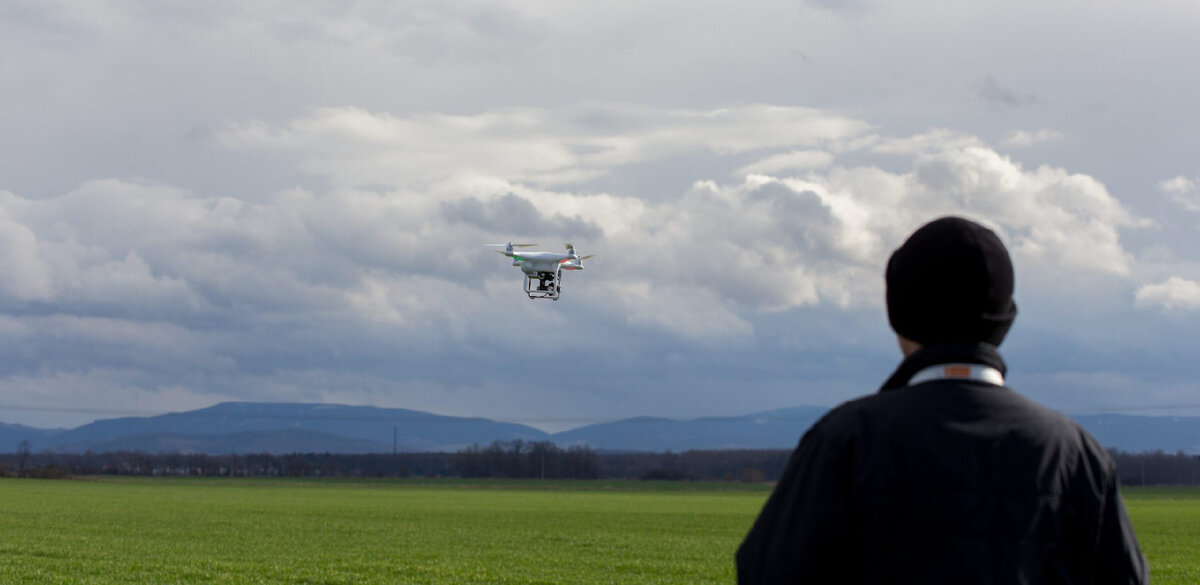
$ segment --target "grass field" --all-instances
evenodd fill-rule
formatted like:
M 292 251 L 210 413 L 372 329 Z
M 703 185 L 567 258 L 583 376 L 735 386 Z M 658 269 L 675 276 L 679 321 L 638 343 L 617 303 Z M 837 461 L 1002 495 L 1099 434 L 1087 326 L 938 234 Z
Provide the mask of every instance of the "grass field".
M 1123 488 L 1128 510 L 1138 536 L 1139 543 L 1151 566 L 1152 582 L 1156 585 L 1191 585 L 1200 584 L 1200 488 Z
M 86 583 L 90 584 L 243 583 L 340 584 L 381 583 L 621 583 L 733 583 L 732 555 L 767 494 L 766 487 L 722 484 L 623 482 L 312 481 L 281 479 L 102 479 L 88 481 L 0 480 L 0 583 Z M 1200 490 L 1130 490 L 1126 498 L 1158 584 L 1200 583 Z
M 656 485 L 573 482 L 537 484 L 534 490 L 517 483 L 419 483 L 264 480 L 121 480 L 106 478 L 100 481 L 0 481 L 0 583 L 345 583 L 732 583 L 732 554 L 766 493 L 709 489 L 665 490 Z

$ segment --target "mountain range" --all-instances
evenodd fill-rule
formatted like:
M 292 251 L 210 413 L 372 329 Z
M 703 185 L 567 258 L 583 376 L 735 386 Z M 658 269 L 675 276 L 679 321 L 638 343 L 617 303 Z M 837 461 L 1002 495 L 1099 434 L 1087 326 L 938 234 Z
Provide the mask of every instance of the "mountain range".
M 563 447 L 581 445 L 600 451 L 629 451 L 658 452 L 697 449 L 784 449 L 793 447 L 801 435 L 827 411 L 828 407 L 797 407 L 726 417 L 712 417 L 687 420 L 644 417 L 594 424 L 552 434 L 527 425 L 474 418 L 445 416 L 415 410 L 324 404 L 228 402 L 197 410 L 153 416 L 103 419 L 71 429 L 42 429 L 0 422 L 0 452 L 16 451 L 18 444 L 27 439 L 34 451 L 76 452 L 125 450 L 219 454 L 319 452 L 341 453 L 457 451 L 473 444 L 486 445 L 496 441 L 551 441 Z M 1200 453 L 1200 417 L 1182 417 L 1099 414 L 1072 417 L 1108 447 L 1134 452 L 1153 451 Z

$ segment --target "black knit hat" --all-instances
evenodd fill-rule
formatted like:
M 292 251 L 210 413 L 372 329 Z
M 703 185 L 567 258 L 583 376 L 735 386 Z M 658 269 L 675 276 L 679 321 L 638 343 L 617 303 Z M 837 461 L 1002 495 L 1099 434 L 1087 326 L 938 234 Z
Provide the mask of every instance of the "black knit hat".
M 923 345 L 939 342 L 984 342 L 999 346 L 1018 312 L 1012 298 L 1014 278 L 1011 260 L 1003 244 L 994 232 L 974 222 L 958 217 L 945 217 L 930 222 L 913 233 L 891 256 L 886 271 L 886 297 L 890 324 L 896 333 Z

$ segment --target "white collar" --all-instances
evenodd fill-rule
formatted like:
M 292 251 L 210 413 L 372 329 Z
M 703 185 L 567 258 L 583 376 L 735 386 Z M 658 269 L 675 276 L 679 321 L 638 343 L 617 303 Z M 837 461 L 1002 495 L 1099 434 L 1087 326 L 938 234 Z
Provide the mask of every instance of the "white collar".
M 908 385 L 913 385 L 924 382 L 945 379 L 971 380 L 983 382 L 1000 386 L 1004 386 L 1004 375 L 995 368 L 981 364 L 949 363 L 928 367 L 919 371 L 910 378 Z

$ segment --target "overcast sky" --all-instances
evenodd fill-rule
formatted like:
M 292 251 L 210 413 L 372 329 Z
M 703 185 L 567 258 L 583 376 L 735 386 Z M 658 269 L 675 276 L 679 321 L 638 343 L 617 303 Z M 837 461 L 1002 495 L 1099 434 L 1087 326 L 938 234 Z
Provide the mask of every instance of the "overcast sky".
M 0 2 L 0 394 L 0 421 L 47 427 L 77 425 L 97 418 L 185 410 L 231 400 L 363 404 L 519 421 L 550 429 L 641 415 L 687 418 L 836 403 L 874 390 L 900 360 L 884 313 L 882 271 L 888 255 L 915 228 L 938 215 L 963 214 L 995 228 L 1014 255 L 1020 315 L 1004 347 L 1013 388 L 1064 412 L 1200 413 L 1200 81 L 1200 5 L 1191 0 L 1008 0 L 564 2 L 560 0 L 368 2 L 37 2 Z M 569 240 L 595 259 L 567 277 L 559 302 L 526 300 L 520 272 L 482 243 L 533 241 L 553 251 Z

